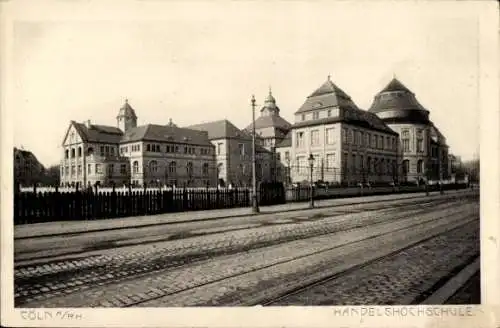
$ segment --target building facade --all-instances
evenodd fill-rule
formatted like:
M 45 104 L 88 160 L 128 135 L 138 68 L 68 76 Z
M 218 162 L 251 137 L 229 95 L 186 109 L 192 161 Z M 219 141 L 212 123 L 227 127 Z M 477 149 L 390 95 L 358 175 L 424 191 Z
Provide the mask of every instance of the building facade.
M 137 126 L 137 116 L 134 109 L 126 102 L 119 112 L 117 118 L 117 127 L 93 124 L 89 121 L 83 123 L 71 122 L 63 141 L 63 158 L 61 162 L 61 186 L 96 186 L 125 185 L 148 186 L 169 185 L 194 187 L 199 186 L 216 185 L 215 150 L 208 138 L 207 133 L 177 127 L 170 122 L 168 125 L 159 125 L 149 124 L 142 126 Z
M 252 186 L 252 135 L 239 129 L 233 124 L 227 120 L 216 121 L 189 126 L 188 128 L 207 132 L 210 140 L 215 148 L 215 152 L 218 181 L 219 185 L 248 186 Z M 256 147 L 256 176 L 257 182 L 271 181 L 274 176 L 271 165 L 273 157 L 272 152 L 257 144 Z
M 429 118 L 429 111 L 420 104 L 413 93 L 395 77 L 386 87 L 375 96 L 369 111 L 375 114 L 381 119 L 393 130 L 399 134 L 401 159 L 399 163 L 404 180 L 409 181 L 437 180 L 449 178 L 448 157 L 448 148 L 446 139 Z

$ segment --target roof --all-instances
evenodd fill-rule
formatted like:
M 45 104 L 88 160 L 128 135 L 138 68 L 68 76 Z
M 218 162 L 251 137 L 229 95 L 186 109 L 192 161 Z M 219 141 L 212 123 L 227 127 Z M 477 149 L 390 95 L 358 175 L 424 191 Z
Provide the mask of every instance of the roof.
M 259 116 L 255 121 L 255 127 L 256 129 L 260 129 L 270 127 L 275 127 L 287 131 L 291 126 L 291 124 L 280 116 L 278 115 L 265 115 L 263 116 Z M 253 124 L 249 124 L 245 129 L 247 131 L 251 131 L 252 129 Z
M 177 143 L 212 146 L 209 140 L 208 134 L 206 131 L 202 131 L 186 128 L 180 128 L 174 125 L 164 125 L 149 124 L 140 126 L 127 130 L 120 142 L 125 143 L 143 140 L 152 141 Z
M 397 79 L 395 78 L 393 78 L 389 83 L 381 92 L 385 92 L 402 91 L 408 92 L 412 93 L 406 86 Z
M 129 105 L 128 100 L 127 98 L 125 101 L 125 104 L 120 108 L 118 116 L 121 116 L 132 117 L 136 119 L 137 119 L 137 117 L 134 109 Z
M 340 123 L 344 123 L 364 128 L 387 133 L 395 135 L 399 134 L 393 130 L 388 126 L 384 122 L 384 121 L 374 114 L 360 109 L 350 109 L 341 111 L 341 114 L 337 117 L 333 117 L 323 118 L 315 120 L 309 120 L 297 123 L 293 125 L 293 128 L 300 128 L 309 126 L 313 126 L 325 124 Z
M 14 150 L 14 158 L 18 157 L 17 156 L 21 157 L 25 160 L 30 160 L 33 164 L 38 165 L 40 165 L 41 168 L 45 168 L 44 167 L 37 158 L 32 152 L 27 150 L 21 149 L 14 147 L 13 152 Z
M 329 79 L 324 83 L 309 96 L 307 98 L 303 105 L 294 113 L 297 114 L 302 113 L 318 109 L 330 108 L 331 107 L 346 108 L 350 108 L 357 109 L 357 107 L 350 97 L 350 96 L 341 89 L 336 85 Z
M 396 110 L 400 111 L 407 110 L 415 110 L 424 112 L 424 117 L 428 111 L 428 110 L 420 104 L 413 93 L 397 79 L 393 79 L 388 85 L 375 96 L 369 111 L 376 113 L 385 111 Z
M 111 143 L 119 143 L 123 133 L 119 128 L 111 126 L 101 125 L 95 125 L 91 124 L 89 127 L 83 123 L 79 123 L 71 120 L 71 125 L 75 127 L 81 138 L 86 142 Z
M 198 124 L 189 126 L 187 128 L 195 130 L 206 131 L 210 140 L 216 139 L 235 138 L 244 139 L 248 139 L 252 137 L 246 132 L 242 131 L 229 121 L 225 119 L 211 122 Z
M 291 131 L 289 131 L 285 137 L 280 143 L 276 145 L 276 148 L 291 147 L 292 145 L 292 138 Z

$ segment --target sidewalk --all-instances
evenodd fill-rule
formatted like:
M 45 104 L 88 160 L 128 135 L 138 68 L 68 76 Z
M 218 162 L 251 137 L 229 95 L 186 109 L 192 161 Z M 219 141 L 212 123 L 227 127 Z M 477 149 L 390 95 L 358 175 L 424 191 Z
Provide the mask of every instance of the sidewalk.
M 16 239 L 74 233 L 120 229 L 163 224 L 169 224 L 228 218 L 242 216 L 261 215 L 282 212 L 304 210 L 308 209 L 308 202 L 302 202 L 300 203 L 289 203 L 285 204 L 260 207 L 260 214 L 253 214 L 250 207 L 186 212 L 170 213 L 154 215 L 84 221 L 64 221 L 39 223 L 14 226 L 14 238 Z M 404 194 L 357 197 L 338 199 L 315 200 L 315 208 L 330 207 L 344 205 L 353 205 L 363 203 L 400 200 L 412 198 L 419 198 L 426 197 L 426 193 L 412 193 L 408 194 Z M 442 197 L 453 194 L 471 192 L 467 189 L 455 191 L 447 191 Z M 429 194 L 435 196 L 439 196 L 439 192 L 433 192 Z

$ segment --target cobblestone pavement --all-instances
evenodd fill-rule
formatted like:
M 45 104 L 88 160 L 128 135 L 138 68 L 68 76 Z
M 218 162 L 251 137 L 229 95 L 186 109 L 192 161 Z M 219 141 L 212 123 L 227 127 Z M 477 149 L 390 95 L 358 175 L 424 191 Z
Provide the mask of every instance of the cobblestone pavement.
M 295 224 L 270 226 L 202 237 L 183 239 L 146 246 L 136 246 L 125 249 L 108 250 L 107 254 L 76 260 L 46 264 L 21 268 L 15 271 L 16 304 L 20 305 L 24 303 L 47 298 L 90 288 L 95 284 L 102 286 L 107 282 L 114 282 L 139 275 L 182 265 L 191 262 L 204 260 L 218 255 L 236 253 L 255 248 L 281 243 L 299 238 L 306 238 L 354 228 L 389 220 L 396 220 L 406 217 L 431 211 L 437 208 L 447 208 L 454 205 L 430 202 L 429 204 L 408 207 L 406 212 L 394 214 L 394 210 L 373 211 L 336 217 L 318 218 L 314 221 Z
M 472 200 L 462 200 L 440 204 L 428 203 L 432 211 L 422 206 L 418 208 L 376 211 L 329 217 L 318 217 L 311 221 L 303 220 L 296 222 L 215 234 L 141 246 L 126 247 L 107 251 L 107 263 L 100 275 L 91 275 L 102 268 L 95 264 L 88 264 L 92 268 L 87 275 L 82 274 L 85 270 L 80 269 L 71 273 L 66 279 L 56 279 L 54 274 L 35 273 L 27 267 L 24 279 L 33 278 L 33 284 L 19 284 L 16 290 L 18 305 L 34 307 L 39 306 L 52 307 L 77 306 L 125 306 L 212 283 L 229 278 L 235 275 L 244 275 L 253 271 L 271 270 L 284 261 L 292 262 L 301 257 L 309 259 L 329 257 L 325 255 L 318 256 L 310 254 L 326 252 L 333 248 L 359 240 L 376 237 L 379 233 L 385 233 L 427 220 L 434 221 L 440 216 L 452 217 L 470 213 Z M 192 262 L 193 252 L 200 254 L 209 254 L 209 261 Z M 284 273 L 282 269 L 274 269 L 273 275 L 277 278 Z M 45 283 L 39 283 L 43 275 L 50 276 Z M 121 276 L 135 279 L 119 281 Z M 290 266 L 297 271 L 304 266 Z M 409 240 L 403 235 L 399 235 L 402 241 Z M 366 254 L 366 247 L 358 251 Z M 156 306 L 162 306 L 162 301 L 158 301 Z M 397 243 L 390 242 L 389 245 L 397 246 Z M 97 286 L 87 285 L 93 281 Z M 455 219 L 446 219 L 449 224 Z M 171 257 L 177 255 L 177 262 Z M 46 270 L 54 270 L 49 265 Z M 217 248 L 221 253 L 214 253 Z M 81 259 L 82 266 L 86 263 Z M 69 269 L 62 267 L 62 271 Z
M 425 228 L 420 226 L 417 233 L 410 234 L 408 229 L 391 233 L 391 240 L 387 241 L 387 235 L 365 240 L 311 257 L 254 272 L 243 277 L 236 277 L 206 286 L 140 304 L 140 306 L 205 306 L 222 305 L 226 306 L 241 305 L 255 305 L 269 298 L 273 298 L 282 293 L 308 283 L 319 280 L 324 277 L 351 269 L 368 261 L 379 258 L 426 238 L 433 234 L 448 230 L 464 223 L 457 216 L 454 220 L 455 224 L 439 222 L 433 222 Z M 364 285 L 370 285 L 366 279 L 373 273 L 368 266 L 368 271 L 364 268 L 351 272 L 349 276 L 351 279 L 346 286 L 351 289 L 342 295 L 348 299 L 359 300 L 360 304 L 375 304 L 372 299 L 379 297 L 390 297 L 390 290 L 384 290 L 384 286 L 368 289 L 363 293 L 359 293 L 358 288 Z M 310 302 L 316 302 L 316 295 L 307 294 L 294 305 L 311 305 Z M 399 282 L 396 287 L 403 296 L 407 291 Z M 470 213 L 463 213 L 461 217 L 470 219 Z M 334 298 L 333 302 L 327 303 L 337 305 L 341 304 Z M 379 268 L 378 273 L 386 271 L 383 266 Z M 404 262 L 399 262 L 396 267 L 403 267 Z M 395 281 L 406 278 L 395 276 Z M 325 304 L 314 303 L 314 305 L 323 305 Z M 391 272 L 384 275 L 389 277 Z M 368 253 L 367 249 L 374 250 Z M 416 257 L 421 259 L 420 254 Z
M 455 268 L 459 268 L 479 256 L 479 227 L 478 220 L 405 250 L 383 260 L 367 266 L 362 269 L 304 291 L 298 294 L 287 297 L 272 305 L 360 305 L 364 304 L 379 305 L 416 304 L 437 289 L 437 285 Z

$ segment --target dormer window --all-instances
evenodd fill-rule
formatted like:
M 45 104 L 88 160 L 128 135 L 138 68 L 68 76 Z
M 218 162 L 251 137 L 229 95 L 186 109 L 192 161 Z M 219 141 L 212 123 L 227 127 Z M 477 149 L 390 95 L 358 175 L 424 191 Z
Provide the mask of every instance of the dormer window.
M 301 116 L 301 120 L 304 121 L 305 121 L 305 114 L 302 114 Z
M 314 113 L 313 111 L 313 119 L 315 120 L 319 119 L 319 112 L 315 111 Z

